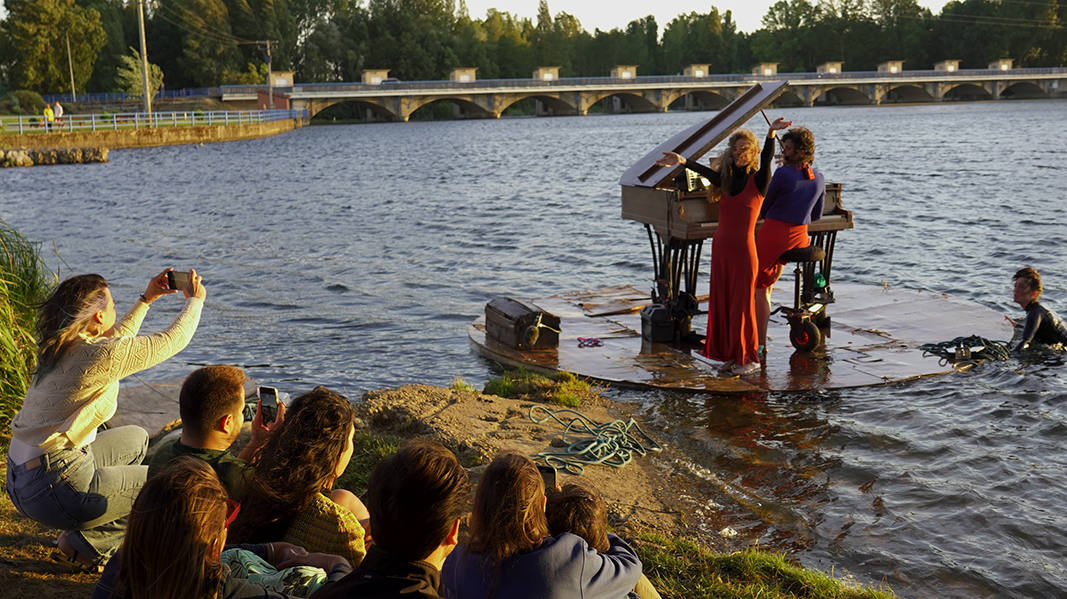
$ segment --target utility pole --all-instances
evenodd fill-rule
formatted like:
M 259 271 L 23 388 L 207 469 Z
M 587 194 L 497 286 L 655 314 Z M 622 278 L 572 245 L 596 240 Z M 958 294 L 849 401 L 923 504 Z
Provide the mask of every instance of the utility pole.
M 269 109 L 274 110 L 272 64 L 271 40 L 266 40 L 265 43 L 266 47 L 268 70 L 267 76 L 268 90 L 268 103 Z
M 144 20 L 144 0 L 138 0 L 139 31 L 142 79 L 143 103 L 145 113 L 151 115 L 152 110 L 151 101 L 151 94 L 149 86 L 148 69 L 146 42 Z
M 76 95 L 73 70 L 71 53 L 69 39 L 69 32 L 65 32 L 66 44 L 68 59 L 72 99 L 72 102 L 76 102 Z

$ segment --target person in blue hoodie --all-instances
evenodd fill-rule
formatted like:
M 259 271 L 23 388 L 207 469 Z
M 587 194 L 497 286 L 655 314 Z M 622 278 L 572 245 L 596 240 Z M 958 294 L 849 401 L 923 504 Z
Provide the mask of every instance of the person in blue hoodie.
M 641 576 L 642 565 L 634 550 L 620 538 L 609 534 L 607 551 L 600 553 L 579 536 L 569 533 L 550 536 L 545 511 L 546 500 L 544 482 L 535 464 L 525 456 L 509 453 L 497 457 L 487 468 L 477 488 L 470 523 L 470 537 L 467 543 L 458 547 L 446 561 L 442 573 L 443 594 L 446 599 L 568 599 L 576 597 L 587 599 L 620 599 L 634 588 Z

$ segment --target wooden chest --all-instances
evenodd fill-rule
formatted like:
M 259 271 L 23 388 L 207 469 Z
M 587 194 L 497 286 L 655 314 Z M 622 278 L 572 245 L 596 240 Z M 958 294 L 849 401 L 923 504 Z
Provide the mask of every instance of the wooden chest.
M 486 337 L 511 348 L 524 350 L 529 349 L 558 347 L 560 330 L 560 318 L 539 308 L 535 305 L 504 297 L 497 297 L 485 305 L 486 329 Z

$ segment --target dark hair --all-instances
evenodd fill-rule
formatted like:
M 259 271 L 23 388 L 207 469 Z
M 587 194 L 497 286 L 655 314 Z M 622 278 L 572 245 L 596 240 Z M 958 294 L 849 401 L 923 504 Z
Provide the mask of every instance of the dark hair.
M 183 427 L 201 438 L 208 434 L 222 417 L 234 411 L 238 403 L 243 405 L 245 373 L 239 368 L 226 365 L 213 365 L 197 369 L 187 376 L 182 385 L 179 398 L 179 409 Z
M 181 456 L 144 484 L 132 507 L 120 553 L 118 579 L 131 599 L 212 599 L 216 596 L 223 573 L 218 557 L 223 547 L 216 547 L 223 530 L 227 511 L 226 491 L 209 465 L 202 460 L 188 456 Z
M 1019 279 L 1026 280 L 1029 291 L 1036 292 L 1035 300 L 1039 297 L 1043 291 L 1043 287 L 1040 274 L 1036 270 L 1031 267 L 1024 267 L 1016 272 L 1012 278 L 1013 282 Z
M 240 543 L 268 542 L 281 539 L 298 513 L 320 493 L 328 492 L 335 481 L 337 464 L 348 443 L 355 418 L 354 408 L 348 398 L 321 386 L 294 399 L 279 429 L 273 432 L 266 443 L 252 455 L 251 462 L 253 470 L 241 513 L 230 529 L 231 540 Z
M 53 369 L 58 361 L 78 340 L 81 333 L 89 331 L 93 323 L 93 315 L 107 307 L 107 282 L 102 276 L 95 274 L 84 274 L 69 278 L 60 283 L 56 288 L 38 308 L 38 316 L 36 325 L 38 348 L 38 359 L 35 378 L 39 378 Z
M 487 468 L 478 486 L 470 521 L 470 534 L 469 549 L 484 556 L 493 566 L 497 566 L 512 556 L 529 551 L 539 546 L 549 534 L 543 506 L 544 484 L 536 465 L 527 457 L 512 452 L 497 457 Z
M 792 141 L 797 157 L 796 164 L 800 166 L 810 166 L 814 159 L 815 147 L 815 141 L 814 136 L 810 130 L 804 127 L 795 127 L 788 130 L 781 138 L 783 144 L 787 141 Z
M 370 514 L 371 529 L 376 545 L 403 559 L 413 561 L 425 559 L 439 546 L 449 533 L 454 522 L 468 511 L 470 496 L 470 485 L 467 474 L 452 451 L 435 442 L 414 440 L 404 443 L 396 453 L 385 458 L 375 466 L 368 479 L 367 508 Z
M 550 533 L 554 536 L 569 532 L 583 538 L 589 546 L 601 553 L 607 552 L 611 547 L 607 534 L 607 511 L 605 502 L 597 492 L 575 483 L 568 483 L 558 492 L 550 493 L 547 500 L 546 513 Z

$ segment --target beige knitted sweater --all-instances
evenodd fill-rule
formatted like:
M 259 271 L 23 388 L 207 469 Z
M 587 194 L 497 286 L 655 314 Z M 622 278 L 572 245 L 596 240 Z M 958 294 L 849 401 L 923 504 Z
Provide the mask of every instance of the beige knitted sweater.
M 9 455 L 14 463 L 19 464 L 49 451 L 66 448 L 78 448 L 95 440 L 97 427 L 110 419 L 116 412 L 119 382 L 122 378 L 154 366 L 175 355 L 189 343 L 199 323 L 203 300 L 194 297 L 186 299 L 183 309 L 171 324 L 162 331 L 148 335 L 137 335 L 149 306 L 140 300 L 115 324 L 113 336 L 95 338 L 83 335 L 82 342 L 69 349 L 52 370 L 33 383 L 28 390 L 22 407 L 12 422 L 12 440 Z

